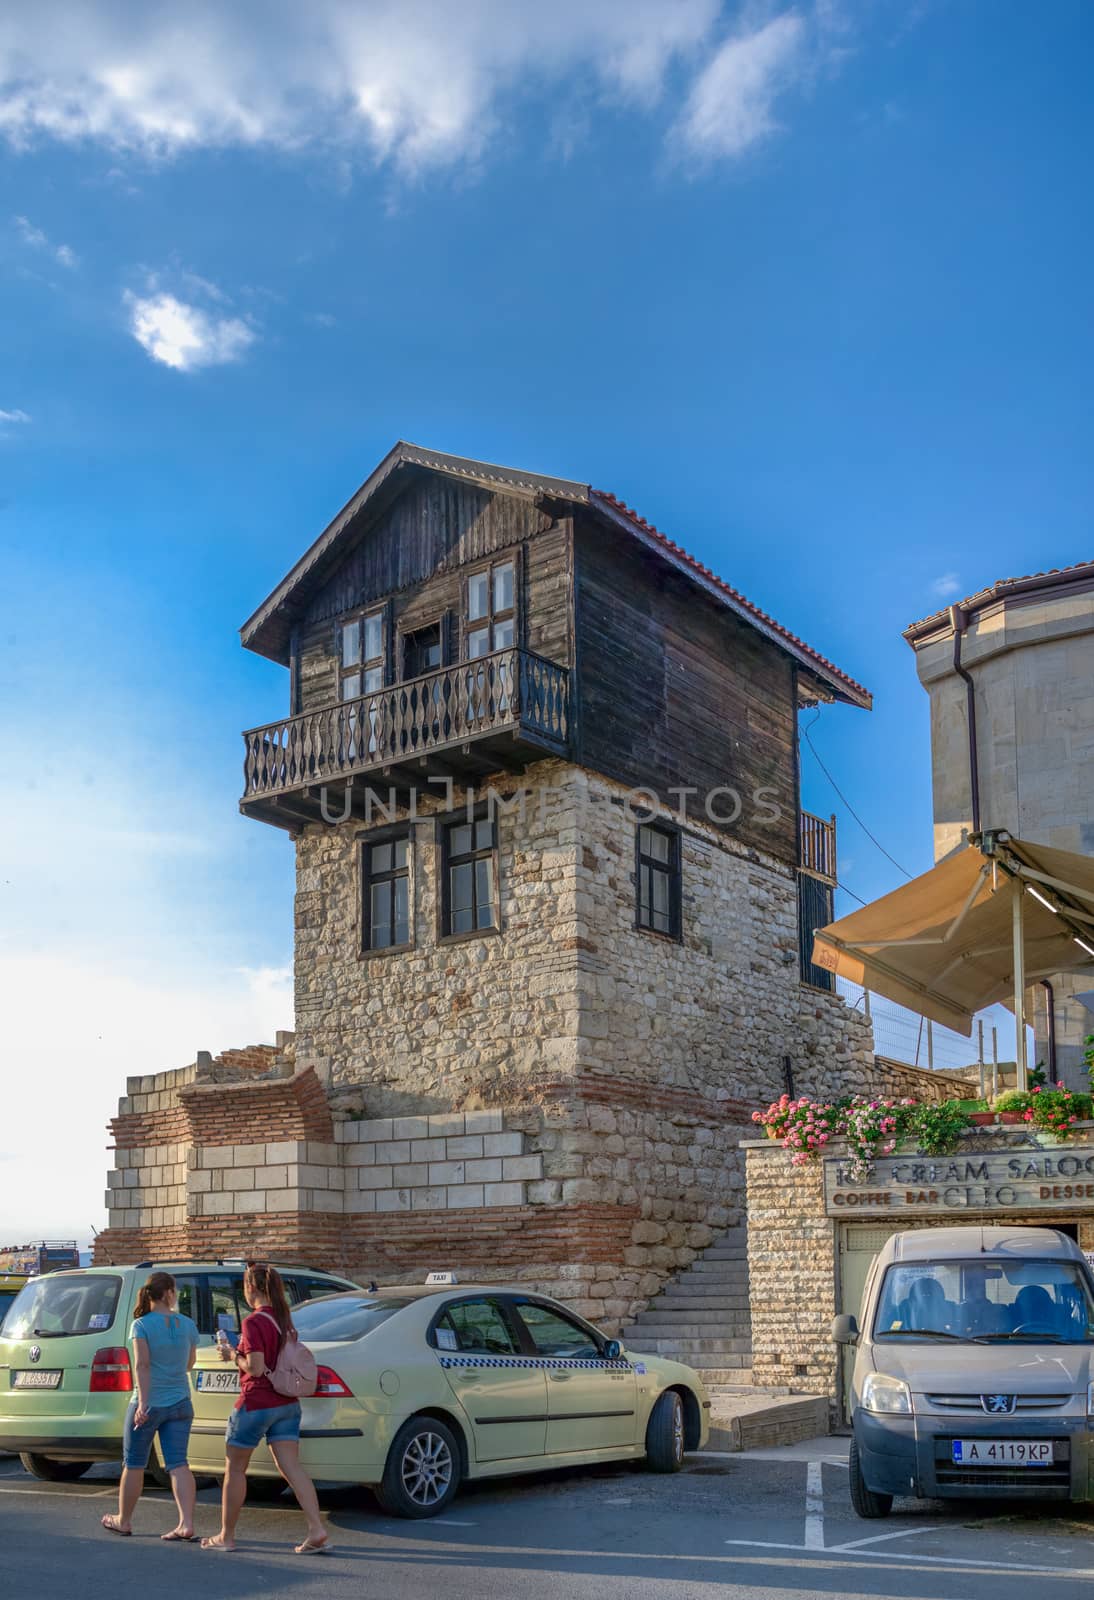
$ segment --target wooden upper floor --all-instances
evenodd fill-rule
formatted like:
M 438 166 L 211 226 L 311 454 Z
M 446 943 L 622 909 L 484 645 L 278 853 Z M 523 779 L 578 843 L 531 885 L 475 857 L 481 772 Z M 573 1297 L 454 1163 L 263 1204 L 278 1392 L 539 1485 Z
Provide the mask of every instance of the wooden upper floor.
M 527 474 L 398 444 L 241 631 L 244 645 L 289 667 L 290 708 L 285 718 L 246 733 L 244 812 L 290 827 L 319 815 L 324 788 L 333 811 L 350 809 L 368 785 L 382 798 L 444 777 L 463 785 L 553 754 L 586 766 L 796 864 L 799 858 L 796 714 L 799 704 L 825 699 L 869 707 L 870 693 L 702 567 L 613 497 L 574 482 Z

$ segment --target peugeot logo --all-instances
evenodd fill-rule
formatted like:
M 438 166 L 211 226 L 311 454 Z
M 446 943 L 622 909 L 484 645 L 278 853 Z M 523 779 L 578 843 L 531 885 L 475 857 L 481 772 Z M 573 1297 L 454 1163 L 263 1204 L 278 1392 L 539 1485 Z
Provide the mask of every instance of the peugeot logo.
M 40 1359 L 41 1355 L 41 1346 L 36 1344 L 29 1349 L 29 1361 L 36 1364 Z
M 984 1394 L 980 1397 L 983 1410 L 990 1414 L 1001 1414 L 1008 1415 L 1015 1412 L 1017 1397 L 1012 1394 Z

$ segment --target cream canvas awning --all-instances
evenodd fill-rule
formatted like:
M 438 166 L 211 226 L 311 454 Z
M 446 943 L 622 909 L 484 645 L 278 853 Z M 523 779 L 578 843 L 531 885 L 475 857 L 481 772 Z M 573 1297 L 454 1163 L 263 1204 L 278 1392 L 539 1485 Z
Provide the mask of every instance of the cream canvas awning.
M 1013 838 L 1005 832 L 983 833 L 922 875 L 858 911 L 815 931 L 813 963 L 968 1036 L 975 1012 L 990 1004 L 1017 1000 L 1016 1013 L 1021 1024 L 1023 990 L 1041 977 L 1094 965 L 1094 858 Z M 1021 1026 L 1020 1063 L 1025 1031 Z

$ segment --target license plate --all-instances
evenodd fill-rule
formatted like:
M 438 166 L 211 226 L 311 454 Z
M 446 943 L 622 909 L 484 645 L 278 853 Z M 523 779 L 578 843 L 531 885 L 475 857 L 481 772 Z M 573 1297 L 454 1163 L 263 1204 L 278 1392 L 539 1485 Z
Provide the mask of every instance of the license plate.
M 28 1370 L 15 1371 L 12 1375 L 12 1387 L 20 1389 L 54 1389 L 60 1386 L 62 1375 L 60 1370 Z
M 238 1393 L 240 1386 L 239 1372 L 234 1370 L 222 1370 L 212 1369 L 202 1369 L 197 1372 L 195 1378 L 195 1388 L 201 1392 L 222 1393 Z
M 1024 1466 L 1049 1466 L 1053 1464 L 1054 1456 L 1052 1441 L 1031 1441 L 996 1439 L 957 1440 L 952 1441 L 952 1459 L 955 1464 L 977 1466 L 1019 1465 Z

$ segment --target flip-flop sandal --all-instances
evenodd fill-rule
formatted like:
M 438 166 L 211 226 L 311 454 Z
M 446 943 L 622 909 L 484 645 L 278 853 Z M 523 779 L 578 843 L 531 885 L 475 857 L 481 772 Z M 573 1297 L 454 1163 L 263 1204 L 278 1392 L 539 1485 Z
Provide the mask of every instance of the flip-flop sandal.
M 104 1530 L 121 1537 L 128 1537 L 132 1536 L 132 1530 L 126 1530 L 117 1525 L 117 1519 L 108 1515 L 101 1518 L 101 1525 Z
M 298 1555 L 325 1555 L 331 1553 L 332 1547 L 328 1538 L 324 1538 L 322 1541 L 314 1542 L 307 1540 L 300 1546 L 294 1548 L 294 1553 Z
M 199 1537 L 195 1534 L 191 1534 L 187 1535 L 176 1530 L 173 1530 L 161 1537 L 161 1542 L 196 1542 Z
M 200 1540 L 200 1548 L 203 1550 L 210 1550 L 219 1553 L 237 1553 L 236 1547 L 228 1547 L 216 1541 L 214 1537 L 207 1537 Z

